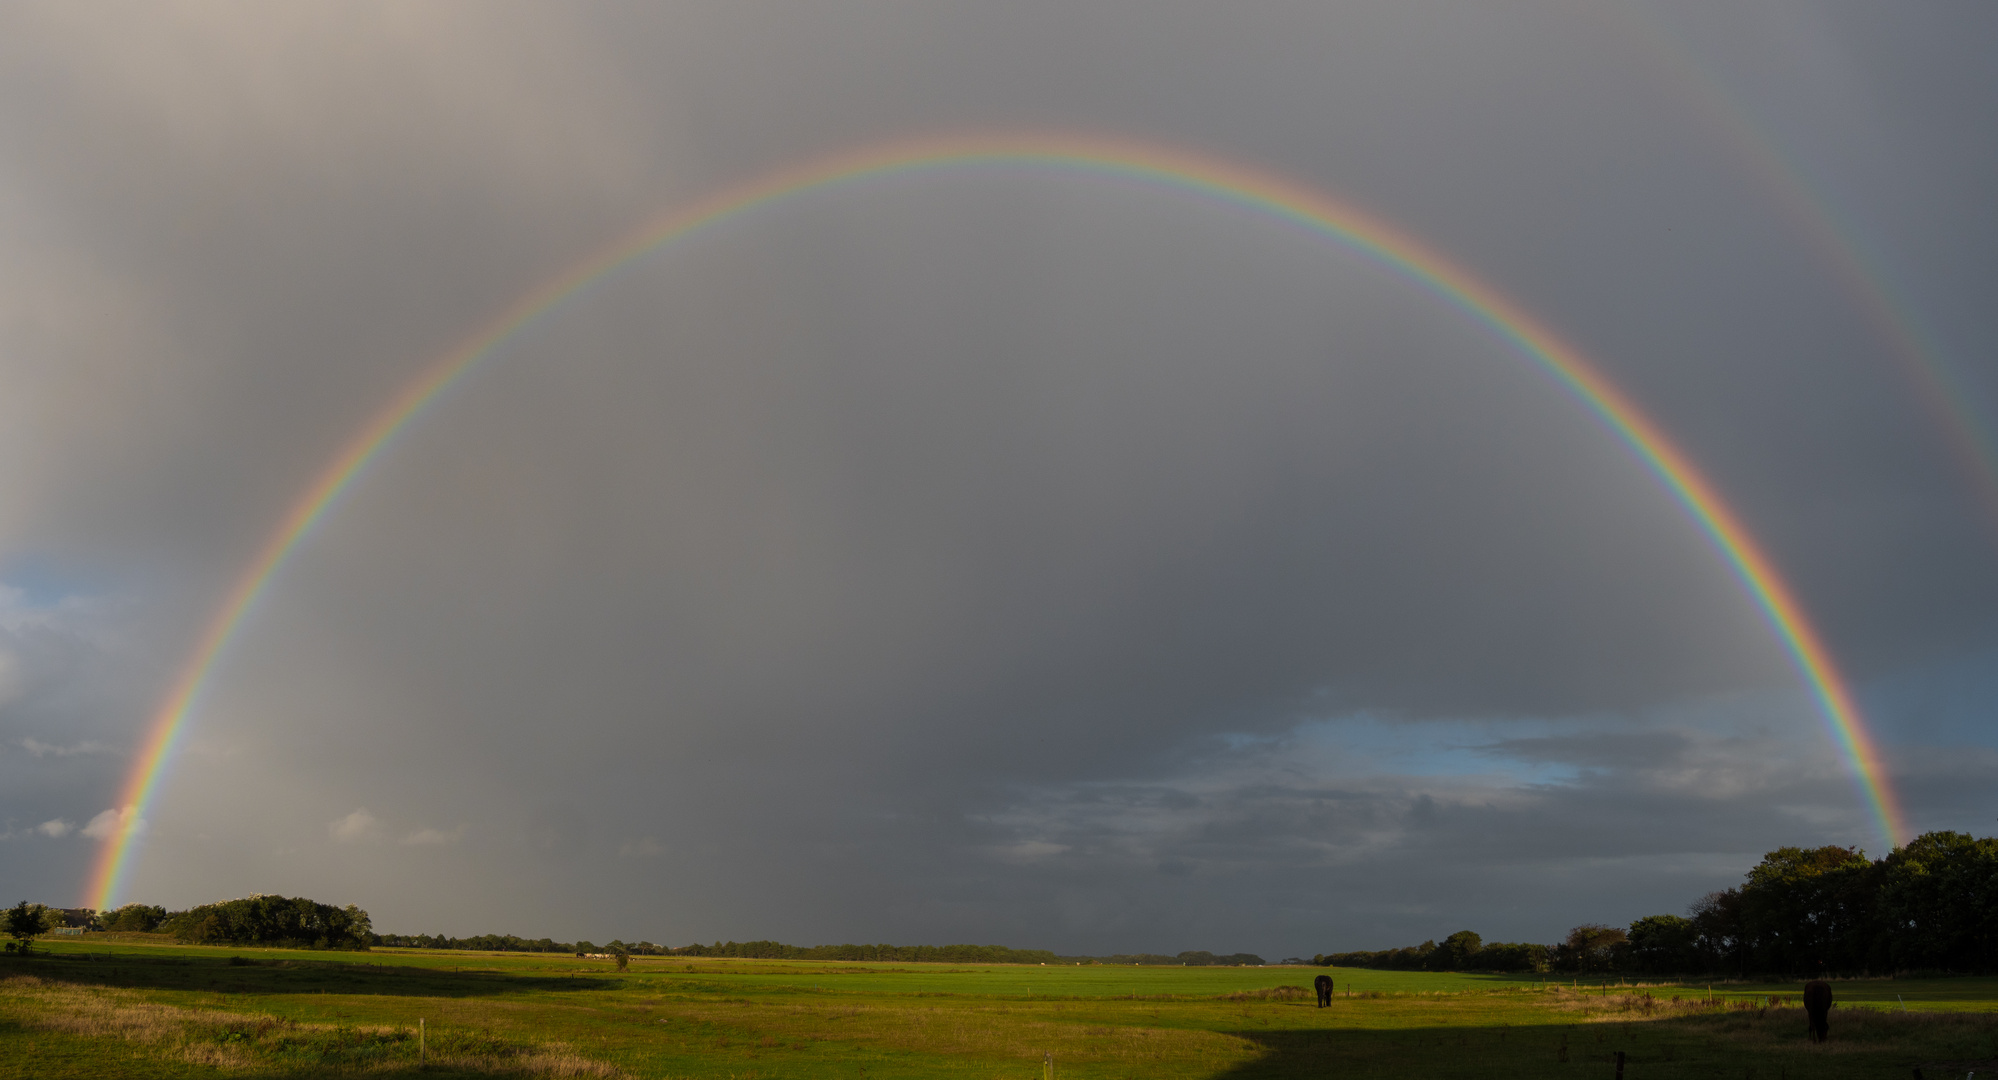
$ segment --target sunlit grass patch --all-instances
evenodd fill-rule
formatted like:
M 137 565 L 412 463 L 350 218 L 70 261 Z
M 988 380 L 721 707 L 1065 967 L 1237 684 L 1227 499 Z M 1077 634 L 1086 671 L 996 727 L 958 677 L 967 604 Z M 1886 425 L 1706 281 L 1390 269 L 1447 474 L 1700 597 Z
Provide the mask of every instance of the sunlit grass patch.
M 1320 1077 L 1478 1076 L 1484 1080 L 1602 1077 L 1621 1050 L 1640 1080 L 1753 1075 L 1759 1080 L 1863 1080 L 1933 1063 L 1973 1063 L 1927 1073 L 1956 1080 L 1991 1055 L 1985 1025 L 1998 1001 L 1998 979 L 1840 983 L 1829 1048 L 1806 1042 L 1796 982 L 1592 987 L 1405 972 L 1378 982 L 1333 971 L 1341 986 L 1328 1009 L 1303 985 L 1317 970 L 921 965 L 634 962 L 627 974 L 569 957 L 419 952 L 346 954 L 82 943 L 28 959 L 0 959 L 0 971 L 33 977 L 0 983 L 0 1077 L 307 1077 L 407 1071 L 416 1018 L 427 1017 L 432 1076 L 559 1075 L 780 1080 L 1029 1080 L 1050 1054 L 1062 1080 L 1295 1080 Z M 1955 1010 L 1954 1019 L 1928 1020 L 1919 1003 Z M 73 1013 L 68 1032 L 34 1018 Z M 1899 997 L 1918 1007 L 1901 1015 Z
M 136 1044 L 158 1057 L 228 1071 L 317 1072 L 327 1070 L 377 1072 L 409 1071 L 426 1064 L 448 1072 L 514 1076 L 621 1077 L 620 1070 L 574 1053 L 559 1044 L 519 1044 L 477 1031 L 451 1030 L 420 1034 L 412 1028 L 302 1022 L 272 1015 L 186 1007 L 149 1000 L 137 992 L 104 987 L 75 985 L 29 976 L 0 978 L 0 1006 L 7 1018 L 27 1028 Z
M 1314 991 L 1298 985 L 1282 985 L 1263 989 L 1242 991 L 1221 996 L 1223 1000 L 1236 1001 L 1298 1001 L 1308 999 L 1316 1000 Z
M 1210 1030 L 1151 1025 L 1143 1013 L 1051 1004 L 972 1002 L 856 1002 L 809 1005 L 743 1002 L 677 1003 L 659 1022 L 670 1030 L 713 1030 L 716 1050 L 739 1046 L 803 1048 L 815 1043 L 920 1050 L 926 1054 L 983 1059 L 1040 1061 L 1049 1052 L 1065 1063 L 1130 1064 L 1200 1061 L 1222 1066 L 1256 1057 L 1258 1048 L 1238 1037 Z

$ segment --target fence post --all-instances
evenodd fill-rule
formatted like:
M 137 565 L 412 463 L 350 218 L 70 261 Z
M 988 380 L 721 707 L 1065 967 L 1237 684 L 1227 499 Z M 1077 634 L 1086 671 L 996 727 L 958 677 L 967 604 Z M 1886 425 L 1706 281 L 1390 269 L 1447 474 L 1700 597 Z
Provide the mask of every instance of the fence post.
M 1615 1080 L 1623 1080 L 1624 1074 L 1624 1068 L 1626 1056 L 1624 1051 L 1619 1050 L 1615 1052 Z

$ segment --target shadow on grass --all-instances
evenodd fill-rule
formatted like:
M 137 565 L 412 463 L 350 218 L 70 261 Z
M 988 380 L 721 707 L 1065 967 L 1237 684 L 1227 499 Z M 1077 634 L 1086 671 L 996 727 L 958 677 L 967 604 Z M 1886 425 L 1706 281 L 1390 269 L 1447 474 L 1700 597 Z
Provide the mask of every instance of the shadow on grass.
M 1961 1013 L 1905 1014 L 1856 1010 L 1834 1015 L 1831 1044 L 1809 1043 L 1801 1008 L 1783 1009 L 1722 1009 L 1653 1019 L 1601 1017 L 1501 1026 L 1456 1025 L 1381 1029 L 1326 1028 L 1229 1032 L 1262 1048 L 1261 1056 L 1219 1075 L 1230 1080 L 1267 1080 L 1335 1076 L 1348 1080 L 1371 1077 L 1468 1076 L 1497 1079 L 1541 1077 L 1606 1078 L 1614 1074 L 1616 1052 L 1623 1051 L 1629 1075 L 1651 1079 L 1740 1076 L 1763 1080 L 1797 1077 L 1836 1080 L 1910 1075 L 1912 1067 L 1922 1066 L 1930 1078 L 1957 1078 L 1998 1061 L 1998 1015 Z
M 1220 1075 L 1228 1080 L 1283 1080 L 1330 1077 L 1478 1076 L 1483 1077 L 1596 1076 L 1594 1062 L 1611 1063 L 1615 1048 L 1597 1042 L 1595 1034 L 1566 1026 L 1524 1027 L 1516 1025 L 1504 1028 L 1462 1027 L 1424 1027 L 1387 1030 L 1343 1029 L 1233 1031 L 1229 1033 L 1262 1047 L 1263 1055 Z
M 447 971 L 434 968 L 370 963 L 350 954 L 330 960 L 272 959 L 237 957 L 219 950 L 213 957 L 180 955 L 149 957 L 126 954 L 48 953 L 28 957 L 0 956 L 0 977 L 23 975 L 78 985 L 147 990 L 184 990 L 233 994 L 280 995 L 313 993 L 440 997 L 484 997 L 523 993 L 596 991 L 614 987 L 616 979 L 593 975 L 543 975 L 485 971 Z

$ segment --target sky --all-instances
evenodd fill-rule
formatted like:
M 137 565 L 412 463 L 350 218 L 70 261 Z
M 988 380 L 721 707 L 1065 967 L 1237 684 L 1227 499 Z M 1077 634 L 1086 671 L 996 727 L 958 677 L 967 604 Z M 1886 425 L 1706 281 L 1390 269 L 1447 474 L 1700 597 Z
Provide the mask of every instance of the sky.
M 210 667 L 138 826 L 117 899 L 181 907 L 260 891 L 362 905 L 382 932 L 716 941 L 994 943 L 1080 954 L 1198 949 L 1279 957 L 1407 944 L 1469 928 L 1492 940 L 1556 941 L 1573 925 L 1679 912 L 1780 845 L 1885 847 L 1853 772 L 1784 644 L 1702 527 L 1616 433 L 1492 328 L 1359 249 L 1223 200 L 1073 168 L 988 166 L 894 175 L 796 193 L 649 252 L 525 323 L 390 439 L 291 550 Z M 1155 144 L 1288 178 L 1417 236 L 1575 345 L 1686 452 L 1770 555 L 1855 691 L 1912 832 L 1997 829 L 1998 721 L 1998 126 L 1998 9 L 1979 3 L 1302 2 L 725 2 L 644 4 L 13 4 L 0 11 L 0 873 L 7 899 L 82 904 L 144 744 L 209 625 L 304 492 L 400 391 L 537 290 L 672 210 L 809 160 L 910 139 L 1022 132 Z

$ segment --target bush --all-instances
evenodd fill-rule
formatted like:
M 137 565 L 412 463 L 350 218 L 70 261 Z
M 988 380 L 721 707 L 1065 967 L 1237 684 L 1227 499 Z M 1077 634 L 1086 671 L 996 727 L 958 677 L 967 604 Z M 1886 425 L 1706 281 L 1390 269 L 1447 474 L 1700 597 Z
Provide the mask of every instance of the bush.
M 6 911 L 4 930 L 14 940 L 7 943 L 7 950 L 25 954 L 30 951 L 32 939 L 54 927 L 45 905 L 28 903 L 25 899 Z

